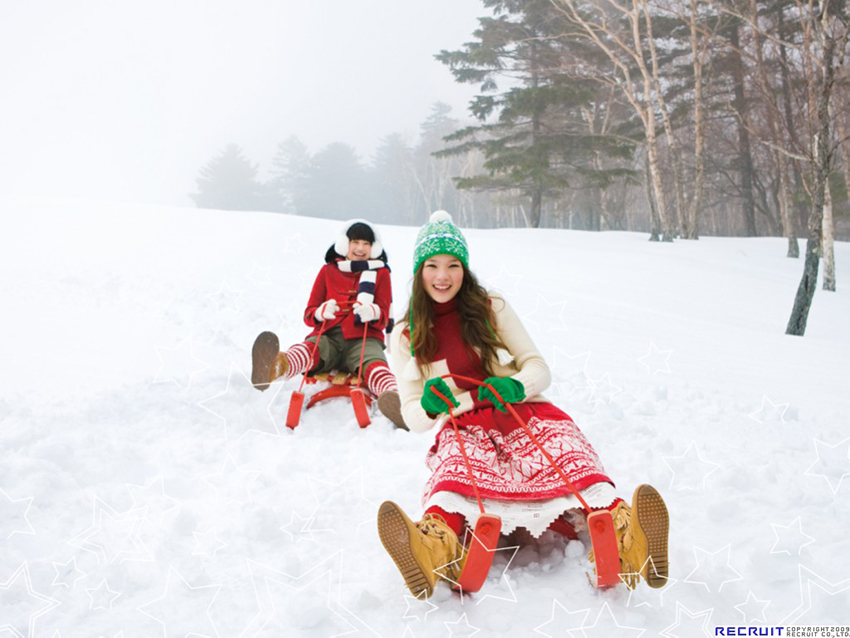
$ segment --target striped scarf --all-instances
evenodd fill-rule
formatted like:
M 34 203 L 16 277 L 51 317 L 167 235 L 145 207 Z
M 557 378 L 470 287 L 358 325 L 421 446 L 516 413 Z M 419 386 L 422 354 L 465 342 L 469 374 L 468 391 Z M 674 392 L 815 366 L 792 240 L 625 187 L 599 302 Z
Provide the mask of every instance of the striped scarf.
M 364 305 L 374 303 L 374 295 L 376 287 L 377 271 L 382 268 L 389 268 L 388 264 L 381 260 L 342 260 L 335 263 L 341 272 L 360 273 L 357 294 L 357 301 Z M 385 333 L 389 334 L 392 330 L 394 323 L 392 316 L 392 305 L 390 311 L 389 322 Z M 362 325 L 360 318 L 355 316 L 355 325 Z

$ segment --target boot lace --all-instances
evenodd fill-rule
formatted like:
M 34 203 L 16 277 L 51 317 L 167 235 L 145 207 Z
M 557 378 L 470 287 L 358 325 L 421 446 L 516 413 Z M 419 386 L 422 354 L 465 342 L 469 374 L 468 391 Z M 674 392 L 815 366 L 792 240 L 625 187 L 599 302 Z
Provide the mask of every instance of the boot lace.
M 443 517 L 437 514 L 426 514 L 422 520 L 415 523 L 418 530 L 425 535 L 435 537 L 438 541 L 447 546 L 451 549 L 452 560 L 446 567 L 447 574 L 441 576 L 445 577 L 454 582 L 459 576 L 462 570 L 464 554 L 465 553 L 463 545 L 455 535 Z M 454 537 L 454 542 L 452 542 L 452 537 Z
M 431 535 L 436 536 L 439 540 L 444 541 L 447 535 L 446 528 L 447 528 L 447 524 L 444 518 L 437 514 L 426 514 L 422 520 L 415 523 L 415 525 L 419 531 L 426 535 Z

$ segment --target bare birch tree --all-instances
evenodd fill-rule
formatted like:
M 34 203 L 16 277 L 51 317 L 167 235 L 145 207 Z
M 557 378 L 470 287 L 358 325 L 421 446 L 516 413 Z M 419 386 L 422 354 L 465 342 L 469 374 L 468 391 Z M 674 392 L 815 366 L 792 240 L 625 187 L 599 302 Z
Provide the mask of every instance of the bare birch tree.
M 840 13 L 843 3 L 838 0 L 818 0 L 817 5 L 811 0 L 804 8 L 804 41 L 813 43 L 812 50 L 804 52 L 810 55 L 812 66 L 819 72 L 811 77 L 816 109 L 816 129 L 813 136 L 812 162 L 813 186 L 812 206 L 808 227 L 808 235 L 803 275 L 801 279 L 785 334 L 800 336 L 805 334 L 808 316 L 816 286 L 820 259 L 822 251 L 823 217 L 831 155 L 829 104 L 837 66 L 843 63 L 843 53 L 847 43 L 848 34 L 847 25 Z
M 609 59 L 614 67 L 614 85 L 619 88 L 641 121 L 645 135 L 645 145 L 651 189 L 658 211 L 662 241 L 672 241 L 674 232 L 667 205 L 663 185 L 659 157 L 653 75 L 646 63 L 646 41 L 652 39 L 653 34 L 642 30 L 641 25 L 644 21 L 645 0 L 627 0 L 621 3 L 616 0 L 610 0 L 604 6 L 593 4 L 580 4 L 575 0 L 550 0 L 555 8 Z M 640 76 L 639 81 L 632 77 L 632 67 L 637 67 Z M 608 18 L 608 9 L 625 22 Z M 658 241 L 658 236 L 654 231 L 649 239 Z

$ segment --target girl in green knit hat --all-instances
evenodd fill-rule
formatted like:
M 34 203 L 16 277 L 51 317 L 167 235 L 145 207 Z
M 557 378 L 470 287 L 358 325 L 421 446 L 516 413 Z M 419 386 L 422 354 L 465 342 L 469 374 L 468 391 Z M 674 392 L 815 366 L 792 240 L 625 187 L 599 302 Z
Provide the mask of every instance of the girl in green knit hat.
M 619 497 L 597 454 L 571 418 L 540 394 L 551 384 L 549 369 L 515 312 L 503 297 L 485 290 L 470 269 L 468 242 L 447 212 L 438 210 L 418 233 L 414 249 L 412 294 L 405 318 L 392 332 L 392 363 L 399 376 L 399 390 L 403 419 L 412 432 L 436 431 L 436 439 L 425 460 L 431 474 L 422 496 L 424 515 L 415 523 L 395 502 L 384 502 L 378 511 L 378 534 L 414 597 L 432 595 L 438 576 L 456 583 L 465 562 L 464 531 L 473 527 L 480 513 L 475 496 L 476 487 L 487 511 L 500 516 L 504 535 L 521 526 L 537 537 L 549 528 L 576 539 L 575 527 L 582 528 L 588 514 L 523 429 L 489 389 L 456 377 L 442 377 L 449 373 L 489 384 L 518 414 L 593 510 L 610 509 L 614 521 L 624 583 L 633 588 L 642 577 L 651 587 L 662 587 L 667 577 L 667 512 L 660 494 L 647 484 L 636 488 L 632 507 Z M 450 400 L 474 479 L 474 485 L 448 416 L 448 405 L 434 390 Z

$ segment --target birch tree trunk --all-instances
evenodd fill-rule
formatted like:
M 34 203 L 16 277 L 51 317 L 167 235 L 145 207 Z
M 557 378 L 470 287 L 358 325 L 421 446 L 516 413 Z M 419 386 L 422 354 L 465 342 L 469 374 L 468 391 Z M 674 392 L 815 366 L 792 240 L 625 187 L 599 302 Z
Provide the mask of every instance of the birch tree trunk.
M 680 157 L 669 114 L 661 83 L 657 54 L 648 4 L 642 0 L 641 4 L 647 33 L 647 40 L 652 66 L 651 77 L 657 103 L 658 103 L 667 142 L 669 146 L 674 176 L 674 190 L 676 205 L 676 217 L 680 235 L 686 235 L 687 221 L 685 217 L 685 208 L 683 198 L 683 182 Z
M 781 148 L 784 144 L 785 137 L 779 124 L 781 116 L 768 75 L 763 53 L 763 38 L 757 26 L 758 22 L 758 9 L 757 0 L 750 0 L 750 22 L 752 26 L 758 72 L 757 77 L 762 94 L 762 98 L 766 106 L 766 118 L 771 138 L 774 144 Z M 791 210 L 791 203 L 790 190 L 788 186 L 788 161 L 786 156 L 781 150 L 775 150 L 773 156 L 779 177 L 779 194 L 778 199 L 782 223 L 783 233 L 788 242 L 788 248 L 787 257 L 799 258 L 799 250 L 796 233 L 796 226 Z
M 836 46 L 835 35 L 829 31 L 828 26 L 832 21 L 829 16 L 829 8 L 830 0 L 822 0 L 818 3 L 819 25 L 817 17 L 809 16 L 813 30 L 817 35 L 818 47 L 821 54 L 820 71 L 816 100 L 817 128 L 814 135 L 813 154 L 813 189 L 812 206 L 808 227 L 808 235 L 803 275 L 800 282 L 785 334 L 800 336 L 805 334 L 808 315 L 816 287 L 820 256 L 822 251 L 823 220 L 825 193 L 829 171 L 829 152 L 830 126 L 828 106 L 834 81 L 834 57 Z
M 653 194 L 652 179 L 649 163 L 649 158 L 645 154 L 645 183 L 647 191 L 647 199 L 650 209 L 650 235 L 650 241 L 660 241 L 661 221 L 656 208 Z
M 589 7 L 583 6 L 580 12 L 573 0 L 550 0 L 551 4 L 572 24 L 582 29 L 590 42 L 606 55 L 613 65 L 618 76 L 613 85 L 620 89 L 635 111 L 644 126 L 646 155 L 648 159 L 649 185 L 654 196 L 661 228 L 661 241 L 673 241 L 672 230 L 663 189 L 659 161 L 652 79 L 646 64 L 640 30 L 642 0 L 632 0 L 631 9 L 614 1 L 603 10 L 596 6 L 598 21 L 592 22 L 581 13 Z M 610 19 L 606 12 L 610 10 L 618 12 L 628 23 L 629 29 L 617 30 L 613 26 L 620 21 Z M 643 80 L 641 90 L 632 79 L 631 72 L 633 65 L 637 67 Z M 649 240 L 658 241 L 658 235 L 653 233 Z M 645 36 L 651 40 L 653 34 L 649 33 Z M 608 39 L 604 41 L 600 34 L 604 34 Z
M 825 185 L 824 196 L 823 225 L 822 235 L 823 251 L 823 265 L 824 269 L 823 278 L 823 289 L 827 291 L 836 291 L 834 248 L 834 229 L 832 199 L 828 181 L 828 177 Z
M 745 234 L 749 236 L 756 236 L 755 215 L 755 207 L 752 182 L 753 168 L 749 137 L 748 120 L 748 112 L 745 91 L 743 61 L 740 54 L 740 46 L 738 25 L 733 23 L 730 27 L 729 33 L 732 46 L 731 54 L 734 61 L 731 68 L 734 88 L 734 98 L 733 107 L 737 114 L 737 124 L 739 159 L 739 167 L 741 178 L 741 189 L 743 198 Z
M 690 0 L 690 17 L 689 22 L 691 47 L 693 59 L 694 84 L 695 174 L 694 193 L 687 216 L 686 225 L 682 230 L 682 237 L 688 239 L 698 239 L 702 204 L 704 177 L 704 134 L 703 85 L 703 60 L 702 56 L 704 51 L 699 45 L 697 21 L 699 11 L 698 0 Z

